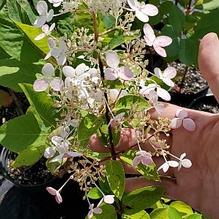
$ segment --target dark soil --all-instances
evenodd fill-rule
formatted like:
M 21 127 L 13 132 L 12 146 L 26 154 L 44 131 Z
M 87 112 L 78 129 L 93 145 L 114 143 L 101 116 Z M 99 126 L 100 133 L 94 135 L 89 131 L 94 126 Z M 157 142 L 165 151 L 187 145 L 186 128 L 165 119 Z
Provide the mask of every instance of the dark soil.
M 46 164 L 45 165 L 46 160 L 43 158 L 38 162 L 34 165 L 30 167 L 14 168 L 13 169 L 12 164 L 17 155 L 13 154 L 12 155 L 10 158 L 11 158 L 7 163 L 7 169 L 9 177 L 12 179 L 15 184 L 28 186 L 29 185 L 31 186 L 44 184 L 52 179 L 52 175 L 51 174 L 47 169 Z
M 190 108 L 198 110 L 207 112 L 217 114 L 215 113 L 219 113 L 219 105 L 213 95 L 209 95 L 209 96 L 202 97 L 197 99 L 198 100 L 193 101 L 193 102 L 190 107 Z
M 194 94 L 199 92 L 206 88 L 208 85 L 207 81 L 204 79 L 203 78 L 200 72 L 200 71 L 195 68 L 191 67 L 187 67 L 186 65 L 179 63 L 175 63 L 175 62 L 171 65 L 177 69 L 177 75 L 175 79 L 175 84 L 177 85 L 176 89 L 177 90 L 172 92 L 177 92 L 185 94 Z
M 200 104 L 196 106 L 194 106 L 196 107 L 192 109 L 194 109 L 207 112 L 214 113 L 214 114 L 219 113 L 219 105 L 216 106 L 212 104 L 212 105 L 207 104 L 203 103 Z

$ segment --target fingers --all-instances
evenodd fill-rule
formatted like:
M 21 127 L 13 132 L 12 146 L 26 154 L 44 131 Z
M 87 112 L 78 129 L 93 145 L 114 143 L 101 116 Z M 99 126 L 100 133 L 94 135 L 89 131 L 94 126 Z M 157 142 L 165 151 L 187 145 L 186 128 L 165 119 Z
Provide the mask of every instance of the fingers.
M 210 34 L 205 35 L 201 41 L 199 49 L 199 55 L 198 59 L 200 71 L 202 72 L 204 78 L 207 80 L 212 91 L 219 103 L 219 91 L 218 93 L 219 85 L 219 42 L 217 34 L 213 33 L 208 33 Z

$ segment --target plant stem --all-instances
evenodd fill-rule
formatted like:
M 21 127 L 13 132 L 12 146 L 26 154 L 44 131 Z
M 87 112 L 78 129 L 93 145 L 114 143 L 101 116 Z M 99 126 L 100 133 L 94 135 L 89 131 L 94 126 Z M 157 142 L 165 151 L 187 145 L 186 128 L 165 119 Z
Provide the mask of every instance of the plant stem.
M 115 160 L 116 160 L 116 153 L 113 141 L 113 134 L 112 130 L 111 125 L 108 126 L 109 140 L 109 144 L 111 152 L 112 159 Z M 93 23 L 94 35 L 94 39 L 97 45 L 99 36 L 97 21 L 96 13 L 94 12 L 92 13 Z M 104 75 L 104 71 L 103 64 L 101 59 L 101 55 L 99 53 L 98 55 L 98 60 L 100 72 L 102 83 L 103 83 L 105 79 Z M 110 124 L 111 119 L 110 114 L 110 112 L 107 106 L 106 107 L 105 117 L 106 119 L 108 124 Z M 106 90 L 104 90 L 104 97 L 107 103 L 108 103 L 108 96 Z
M 181 94 L 182 87 L 185 81 L 187 73 L 188 73 L 188 67 L 187 65 L 182 79 L 179 87 L 180 87 L 180 91 L 179 91 Z
M 113 135 L 111 125 L 109 125 L 108 128 L 109 138 L 109 142 L 111 151 L 112 159 L 115 160 L 116 160 L 116 153 L 113 141 Z M 101 75 L 102 81 L 104 81 L 104 73 L 103 64 L 101 59 L 99 55 L 98 59 L 99 63 L 99 67 Z M 105 115 L 107 122 L 107 124 L 110 124 L 111 119 L 110 114 L 110 112 L 107 106 L 106 107 L 106 111 Z M 108 96 L 106 91 L 104 91 L 104 97 L 107 102 L 108 102 Z

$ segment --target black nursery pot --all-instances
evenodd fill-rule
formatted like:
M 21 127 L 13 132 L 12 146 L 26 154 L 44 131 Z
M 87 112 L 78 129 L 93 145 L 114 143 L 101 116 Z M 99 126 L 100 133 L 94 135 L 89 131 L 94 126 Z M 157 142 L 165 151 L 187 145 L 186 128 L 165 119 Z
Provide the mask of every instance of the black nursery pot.
M 171 96 L 171 103 L 184 107 L 189 107 L 193 101 L 204 96 L 206 96 L 207 93 L 209 88 L 207 85 L 205 88 L 200 91 L 196 93 L 187 94 L 183 93 L 178 93 L 170 92 Z
M 189 108 L 197 110 L 199 110 L 212 113 L 219 113 L 219 105 L 213 94 L 206 94 L 208 95 L 204 96 L 198 98 L 194 100 L 193 101 L 189 106 Z
M 40 191 L 45 190 L 46 187 L 49 186 L 54 183 L 55 179 L 55 177 L 50 174 L 48 174 L 48 176 L 44 178 L 44 182 L 36 183 L 33 184 L 29 183 L 19 183 L 15 178 L 11 177 L 10 172 L 9 162 L 15 158 L 15 154 L 7 149 L 3 147 L 0 157 L 0 163 L 1 173 L 3 177 L 11 182 L 17 187 L 24 190 L 33 192 L 33 191 L 37 192 Z M 33 174 L 36 174 L 36 172 L 34 173 L 33 171 Z M 31 166 L 30 169 L 32 168 Z M 35 165 L 37 165 L 36 163 Z

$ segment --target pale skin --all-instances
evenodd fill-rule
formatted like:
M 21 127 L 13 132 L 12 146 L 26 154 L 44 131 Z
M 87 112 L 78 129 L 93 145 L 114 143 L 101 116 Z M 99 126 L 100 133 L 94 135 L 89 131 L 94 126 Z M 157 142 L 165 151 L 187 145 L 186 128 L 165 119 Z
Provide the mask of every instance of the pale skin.
M 185 110 L 189 113 L 189 117 L 193 119 L 197 126 L 196 130 L 193 132 L 189 132 L 182 128 L 172 131 L 172 135 L 168 140 L 171 144 L 170 152 L 178 156 L 185 152 L 194 165 L 189 169 L 182 169 L 178 172 L 177 168 L 170 171 L 169 174 L 176 179 L 175 181 L 171 180 L 162 180 L 162 184 L 165 189 L 167 197 L 177 200 L 181 200 L 187 203 L 197 210 L 202 212 L 207 216 L 213 219 L 217 219 L 219 216 L 219 136 L 219 114 L 213 114 L 187 109 Z M 211 89 L 217 100 L 219 101 L 219 40 L 216 34 L 212 33 L 208 33 L 200 42 L 199 55 L 199 68 L 203 76 L 208 82 Z M 139 178 L 132 178 L 127 180 L 126 187 L 127 191 L 133 190 L 137 188 L 145 186 L 150 184 L 145 179 Z M 171 119 L 175 117 L 175 113 L 179 107 L 171 104 L 166 104 L 165 108 L 161 116 Z M 129 146 L 133 145 L 133 139 L 130 131 L 122 135 L 124 139 L 121 139 L 120 150 L 126 148 L 127 150 Z M 99 152 L 107 150 L 100 145 L 99 140 L 94 135 L 91 140 L 91 147 Z M 127 168 L 127 172 L 132 172 L 131 168 Z M 158 160 L 158 165 L 161 165 L 160 160 Z M 154 112 L 153 117 L 158 116 Z

